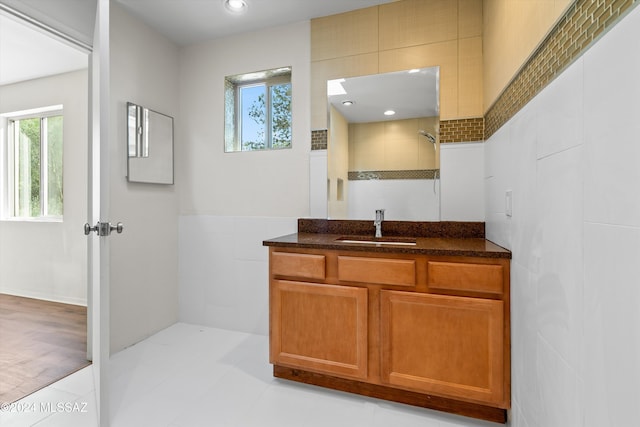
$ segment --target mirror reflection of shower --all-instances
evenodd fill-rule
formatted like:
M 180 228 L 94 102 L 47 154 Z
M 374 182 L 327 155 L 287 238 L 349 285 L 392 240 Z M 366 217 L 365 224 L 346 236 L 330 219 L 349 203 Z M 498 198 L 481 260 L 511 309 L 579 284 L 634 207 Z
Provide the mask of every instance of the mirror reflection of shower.
M 430 133 L 422 129 L 418 130 L 418 134 L 423 136 L 427 138 L 427 140 L 433 144 L 434 150 L 437 150 L 436 143 L 436 138 Z M 436 183 L 436 182 L 439 178 L 439 175 L 436 175 L 433 181 L 434 186 L 433 189 L 434 194 L 437 194 Z
M 426 137 L 433 145 L 434 143 L 434 147 L 435 149 L 436 138 L 430 133 L 422 129 L 418 131 L 418 135 L 419 134 Z
M 369 220 L 373 211 L 381 206 L 389 207 L 389 219 L 411 221 L 438 221 L 440 217 L 439 161 L 440 157 L 439 67 L 428 67 L 417 70 L 403 70 L 387 73 L 339 78 L 327 81 L 327 216 L 333 219 L 350 219 Z M 428 143 L 419 133 L 420 129 L 432 136 Z M 396 111 L 395 115 L 386 117 L 383 113 L 388 110 Z M 354 101 L 349 107 L 343 101 Z

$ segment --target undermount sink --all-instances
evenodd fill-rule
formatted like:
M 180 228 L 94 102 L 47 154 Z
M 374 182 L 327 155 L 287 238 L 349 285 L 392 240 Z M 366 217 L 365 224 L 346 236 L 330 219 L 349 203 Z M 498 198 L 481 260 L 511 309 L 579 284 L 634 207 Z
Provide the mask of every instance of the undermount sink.
M 415 246 L 416 244 L 415 239 L 406 238 L 398 237 L 390 237 L 374 238 L 359 236 L 344 236 L 335 240 L 342 243 L 359 244 L 382 245 L 396 245 Z

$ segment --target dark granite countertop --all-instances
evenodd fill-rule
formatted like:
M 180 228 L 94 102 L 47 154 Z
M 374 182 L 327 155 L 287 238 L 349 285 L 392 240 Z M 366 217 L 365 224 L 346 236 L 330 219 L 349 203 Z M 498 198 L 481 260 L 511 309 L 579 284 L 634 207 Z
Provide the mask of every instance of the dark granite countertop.
M 484 222 L 426 221 L 396 221 L 384 220 L 382 227 L 383 236 L 424 237 L 476 238 L 485 238 L 485 226 Z M 373 220 L 339 220 L 300 218 L 298 222 L 298 233 L 320 233 L 349 235 L 374 236 Z
M 466 256 L 492 258 L 511 258 L 511 252 L 483 238 L 429 237 L 409 237 L 405 236 L 399 237 L 390 236 L 380 239 L 388 243 L 358 243 L 357 240 L 376 241 L 372 236 L 366 236 L 346 234 L 316 233 L 301 232 L 265 240 L 262 245 L 274 247 L 343 250 L 369 252 L 415 254 L 424 255 L 451 256 Z M 416 245 L 404 245 L 409 241 L 415 241 Z M 346 239 L 352 242 L 340 241 Z
M 375 243 L 373 221 L 353 220 L 336 220 L 305 218 L 299 218 L 298 223 L 298 233 L 265 240 L 262 245 L 275 247 L 342 250 L 369 252 L 394 253 L 446 256 L 464 256 L 511 259 L 511 252 L 485 239 L 485 224 L 481 222 L 446 222 L 384 221 L 382 228 L 384 237 L 380 240 L 386 243 Z M 415 241 L 415 245 L 402 244 Z M 358 243 L 363 240 L 371 243 Z

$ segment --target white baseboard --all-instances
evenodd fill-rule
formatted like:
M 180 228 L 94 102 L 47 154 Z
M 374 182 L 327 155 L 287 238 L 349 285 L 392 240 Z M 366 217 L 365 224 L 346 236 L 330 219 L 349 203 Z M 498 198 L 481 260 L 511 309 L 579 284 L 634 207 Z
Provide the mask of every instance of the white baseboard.
M 70 297 L 58 296 L 54 296 L 47 294 L 36 292 L 27 292 L 20 290 L 0 288 L 0 293 L 5 294 L 22 297 L 42 300 L 60 303 L 70 304 L 74 305 L 83 306 L 87 307 L 87 301 L 86 299 Z

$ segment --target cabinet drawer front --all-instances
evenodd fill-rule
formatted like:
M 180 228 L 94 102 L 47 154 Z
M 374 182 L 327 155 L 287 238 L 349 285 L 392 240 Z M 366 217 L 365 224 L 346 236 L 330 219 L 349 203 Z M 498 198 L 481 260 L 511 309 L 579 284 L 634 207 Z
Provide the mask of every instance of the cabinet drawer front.
M 303 254 L 280 252 L 273 252 L 271 255 L 271 272 L 273 275 L 288 276 L 324 280 L 326 275 L 325 260 L 326 256 L 322 255 Z
M 338 256 L 338 279 L 341 281 L 410 286 L 416 286 L 416 260 L 372 258 L 344 256 Z
M 488 293 L 498 295 L 503 294 L 503 267 L 500 265 L 436 262 L 430 261 L 428 264 L 428 285 L 430 289 L 435 290 L 466 291 Z

